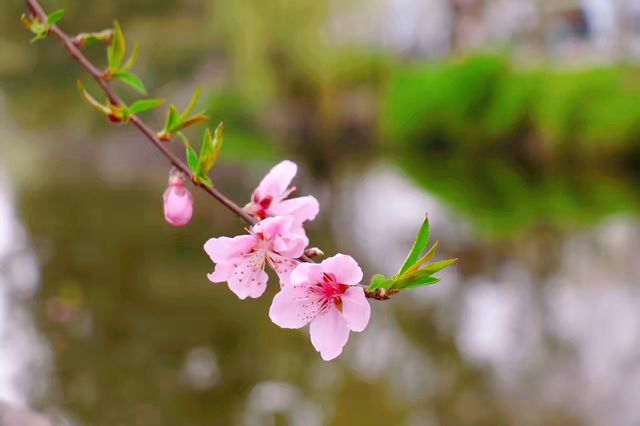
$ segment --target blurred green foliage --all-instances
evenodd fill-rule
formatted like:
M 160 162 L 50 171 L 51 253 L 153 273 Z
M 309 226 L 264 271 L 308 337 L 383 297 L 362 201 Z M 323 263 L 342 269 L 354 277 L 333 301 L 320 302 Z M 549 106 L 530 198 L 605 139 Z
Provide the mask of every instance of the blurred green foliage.
M 452 207 L 467 214 L 480 229 L 492 235 L 503 235 L 525 230 L 532 226 L 566 226 L 585 225 L 607 214 L 638 209 L 640 205 L 636 192 L 640 133 L 640 70 L 625 66 L 613 66 L 587 70 L 522 69 L 510 64 L 503 56 L 478 55 L 457 61 L 399 68 L 393 75 L 382 103 L 381 128 L 403 167 L 417 182 L 446 201 Z
M 568 156 L 589 157 L 605 154 L 613 154 L 636 149 L 640 143 L 640 108 L 635 107 L 640 101 L 640 69 L 628 66 L 613 66 L 575 70 L 557 70 L 550 67 L 546 68 L 523 69 L 513 65 L 503 56 L 477 55 L 454 61 L 398 68 L 393 74 L 383 101 L 382 126 L 386 135 L 394 141 L 420 147 L 444 144 L 451 149 L 462 150 L 510 149 L 516 144 L 543 158 Z

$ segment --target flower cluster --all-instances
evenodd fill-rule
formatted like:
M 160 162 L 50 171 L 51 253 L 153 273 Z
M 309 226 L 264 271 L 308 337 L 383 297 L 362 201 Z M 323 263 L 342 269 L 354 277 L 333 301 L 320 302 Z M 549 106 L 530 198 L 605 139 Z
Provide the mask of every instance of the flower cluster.
M 290 185 L 298 168 L 292 161 L 284 161 L 275 166 L 262 180 L 243 209 L 215 188 L 209 175 L 219 159 L 224 139 L 222 122 L 213 132 L 207 127 L 198 154 L 182 131 L 207 119 L 206 111 L 194 112 L 201 92 L 196 91 L 182 113 L 174 104 L 169 105 L 163 129 L 157 132 L 150 130 L 138 115 L 164 105 L 163 99 L 140 99 L 126 105 L 109 84 L 111 80 L 119 80 L 146 97 L 146 90 L 142 81 L 132 72 L 138 53 L 137 45 L 125 61 L 126 43 L 125 37 L 117 21 L 112 29 L 69 37 L 58 25 L 63 16 L 63 10 L 46 14 L 37 0 L 27 0 L 28 13 L 23 16 L 23 23 L 35 35 L 33 42 L 54 34 L 82 67 L 100 81 L 106 100 L 101 102 L 89 93 L 80 80 L 78 85 L 82 98 L 114 124 L 135 124 L 143 134 L 174 166 L 169 175 L 169 184 L 163 195 L 165 220 L 174 227 L 187 226 L 193 215 L 193 197 L 187 186 L 188 182 L 204 190 L 234 214 L 252 225 L 247 234 L 234 237 L 211 238 L 203 247 L 215 264 L 215 270 L 207 276 L 214 283 L 227 282 L 229 289 L 241 299 L 261 297 L 265 292 L 268 279 L 265 267 L 269 266 L 278 276 L 280 288 L 271 305 L 269 316 L 274 323 L 282 328 L 300 328 L 309 324 L 312 344 L 325 360 L 331 360 L 340 355 L 351 331 L 362 332 L 369 322 L 370 308 L 367 299 L 386 300 L 398 293 L 437 283 L 441 280 L 435 274 L 454 264 L 456 258 L 430 262 L 436 256 L 437 240 L 429 249 L 430 225 L 426 215 L 410 251 L 398 272 L 390 277 L 374 273 L 366 290 L 362 286 L 362 271 L 354 259 L 340 253 L 317 264 L 299 260 L 311 261 L 307 256 L 323 255 L 319 248 L 307 248 L 309 242 L 304 227 L 305 223 L 313 220 L 319 212 L 319 204 L 313 196 L 289 198 L 296 188 Z M 101 74 L 80 50 L 96 42 L 107 43 L 107 69 Z M 185 162 L 161 145 L 176 139 L 183 142 Z
M 367 326 L 370 315 L 370 307 L 363 288 L 359 285 L 363 277 L 362 271 L 354 259 L 346 255 L 338 254 L 318 264 L 301 262 L 297 259 L 301 257 L 309 243 L 303 224 L 314 219 L 319 211 L 319 204 L 313 196 L 289 198 L 296 188 L 289 186 L 297 171 L 297 167 L 292 161 L 283 161 L 274 167 L 258 185 L 245 209 L 260 221 L 249 229 L 247 234 L 231 238 L 227 237 L 212 238 L 205 243 L 204 250 L 215 264 L 215 271 L 207 276 L 214 283 L 227 282 L 229 289 L 241 299 L 261 297 L 266 290 L 268 277 L 264 267 L 269 266 L 279 277 L 280 290 L 273 299 L 269 314 L 272 321 L 282 328 L 300 328 L 310 323 L 311 343 L 326 361 L 333 359 L 340 355 L 351 331 L 361 332 Z

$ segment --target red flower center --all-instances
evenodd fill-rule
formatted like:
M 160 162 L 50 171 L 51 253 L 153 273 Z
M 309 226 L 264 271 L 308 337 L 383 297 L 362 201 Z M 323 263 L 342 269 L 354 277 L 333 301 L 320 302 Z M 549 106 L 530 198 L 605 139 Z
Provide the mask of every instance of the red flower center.
M 322 282 L 318 283 L 317 292 L 322 296 L 324 308 L 333 302 L 340 310 L 342 307 L 341 295 L 348 289 L 347 285 L 338 282 L 333 274 L 329 273 L 323 273 Z
M 253 199 L 254 210 L 254 214 L 261 220 L 267 218 L 267 210 L 272 203 L 273 199 L 270 195 L 260 199 L 255 195 Z

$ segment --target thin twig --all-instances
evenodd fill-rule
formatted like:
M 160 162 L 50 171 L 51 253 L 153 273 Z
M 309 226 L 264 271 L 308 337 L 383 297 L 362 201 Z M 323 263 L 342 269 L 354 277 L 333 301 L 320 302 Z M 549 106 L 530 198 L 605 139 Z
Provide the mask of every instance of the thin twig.
M 132 116 L 130 120 L 165 157 L 178 169 L 190 178 L 194 184 L 207 192 L 234 214 L 252 226 L 256 221 L 253 217 L 215 188 L 211 188 L 194 180 L 194 173 L 188 168 L 186 164 L 170 151 L 166 147 L 157 137 L 154 131 L 149 128 L 138 116 Z M 60 40 L 73 59 L 77 62 L 95 79 L 107 96 L 110 103 L 117 107 L 123 105 L 123 101 L 112 88 L 109 82 L 103 78 L 103 72 L 93 65 L 75 45 L 72 38 L 63 31 L 56 25 L 51 27 L 50 33 Z M 29 9 L 33 15 L 38 17 L 41 22 L 46 22 L 47 16 L 37 0 L 27 0 L 27 4 Z
M 194 174 L 185 163 L 168 149 L 163 142 L 158 139 L 155 132 L 148 127 L 140 117 L 134 115 L 130 118 L 130 122 L 141 131 L 144 135 L 160 152 L 175 167 L 191 179 L 194 185 L 205 191 L 235 215 L 250 225 L 257 223 L 256 219 L 218 190 L 202 184 L 196 180 Z M 107 96 L 110 103 L 117 107 L 122 106 L 123 102 L 104 77 L 104 73 L 88 60 L 74 42 L 73 38 L 60 29 L 56 24 L 50 28 L 50 33 L 59 39 L 72 58 L 94 78 Z M 37 0 L 26 0 L 27 7 L 32 17 L 36 17 L 42 22 L 46 22 L 47 15 Z M 378 300 L 385 300 L 389 298 L 375 292 L 369 292 L 365 290 L 366 297 Z M 299 258 L 299 261 L 315 263 L 306 254 Z

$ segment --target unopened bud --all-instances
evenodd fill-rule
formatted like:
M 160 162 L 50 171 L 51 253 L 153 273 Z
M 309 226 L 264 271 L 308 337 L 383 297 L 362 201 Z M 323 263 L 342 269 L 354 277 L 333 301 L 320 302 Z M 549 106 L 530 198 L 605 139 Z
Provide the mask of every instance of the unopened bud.
M 324 252 L 320 249 L 316 247 L 312 247 L 307 249 L 306 249 L 304 253 L 307 257 L 312 258 L 321 257 L 319 256 L 324 256 Z
M 169 173 L 169 184 L 163 195 L 164 207 L 164 213 L 166 221 L 173 226 L 179 227 L 187 225 L 190 221 L 193 213 L 193 200 L 191 192 L 186 188 L 186 180 L 184 174 L 175 168 Z

